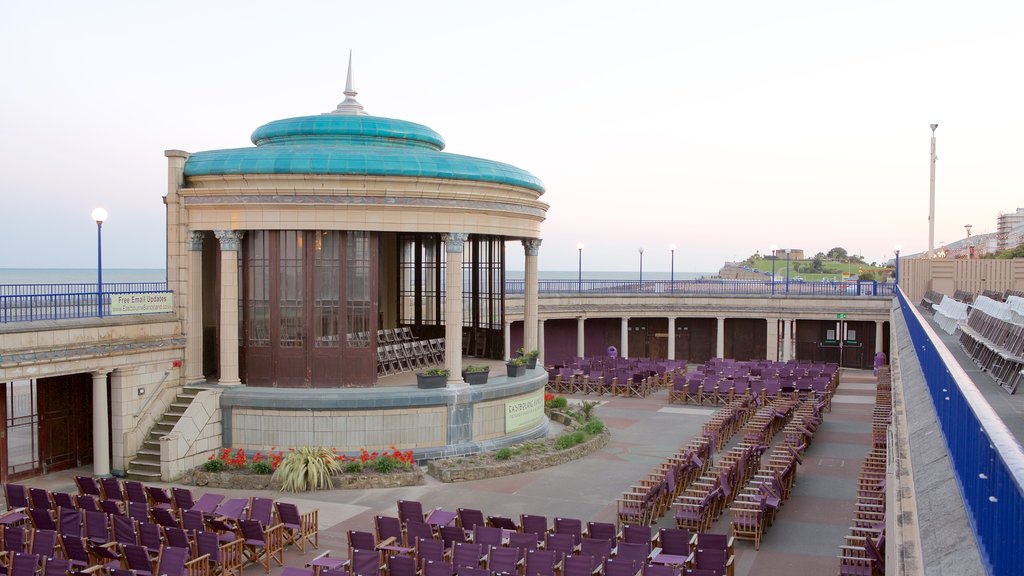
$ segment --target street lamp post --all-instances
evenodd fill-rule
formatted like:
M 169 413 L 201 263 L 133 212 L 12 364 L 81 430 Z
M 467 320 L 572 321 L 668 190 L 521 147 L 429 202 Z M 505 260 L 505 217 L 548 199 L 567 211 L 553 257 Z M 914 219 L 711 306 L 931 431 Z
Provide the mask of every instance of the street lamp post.
M 775 291 L 776 253 L 778 249 L 776 245 L 772 244 L 770 248 L 772 264 L 771 289 L 772 296 L 775 296 Z
M 787 248 L 785 251 L 787 257 L 786 268 L 786 293 L 789 294 L 790 270 L 790 260 L 791 248 Z
M 644 250 L 641 246 L 639 249 L 639 279 L 640 289 L 642 290 L 643 279 L 642 275 L 643 269 L 643 256 Z
M 934 248 L 934 229 L 935 207 L 935 193 L 936 163 L 937 159 L 936 152 L 936 139 L 935 134 L 938 124 L 931 124 L 930 127 L 932 132 L 931 141 L 930 168 L 929 223 L 929 232 L 928 259 L 935 257 Z
M 968 259 L 972 259 L 974 257 L 974 253 L 973 244 L 971 240 L 971 234 L 972 224 L 965 224 L 964 226 L 967 233 L 967 243 L 969 252 L 968 253 Z
M 899 276 L 899 257 L 901 249 L 901 245 L 898 244 L 894 246 L 895 257 L 895 261 L 894 280 L 897 288 L 898 288 Z
M 674 255 L 676 250 L 676 246 L 674 243 L 669 245 L 669 247 L 671 254 L 670 282 L 670 293 L 674 293 Z
M 91 214 L 97 225 L 97 267 L 98 271 L 97 292 L 97 301 L 98 317 L 103 318 L 103 295 L 102 272 L 102 225 L 108 216 L 107 210 L 99 207 L 93 210 Z
M 578 292 L 582 292 L 582 251 L 585 245 L 581 242 L 578 242 L 576 246 L 578 250 L 579 255 L 578 260 Z

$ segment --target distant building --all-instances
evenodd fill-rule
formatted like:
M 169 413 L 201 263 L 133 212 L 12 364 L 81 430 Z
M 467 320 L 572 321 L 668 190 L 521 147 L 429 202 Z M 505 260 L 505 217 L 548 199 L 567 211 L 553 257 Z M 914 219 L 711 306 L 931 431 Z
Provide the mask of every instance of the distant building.
M 1024 243 L 1024 208 L 1017 208 L 1015 212 L 1002 213 L 998 216 L 997 223 L 997 250 L 1007 250 Z
M 789 249 L 790 251 L 789 258 L 792 260 L 801 260 L 805 259 L 804 250 L 800 249 Z M 776 249 L 773 254 L 777 259 L 785 259 L 787 256 L 785 247 L 780 249 Z

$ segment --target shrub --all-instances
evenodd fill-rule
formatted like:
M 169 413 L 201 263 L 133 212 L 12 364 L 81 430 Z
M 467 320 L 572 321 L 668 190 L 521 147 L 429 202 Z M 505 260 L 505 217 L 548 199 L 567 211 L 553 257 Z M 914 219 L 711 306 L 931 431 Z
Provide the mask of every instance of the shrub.
M 344 466 L 343 471 L 350 474 L 357 473 L 361 473 L 363 470 L 363 464 L 359 461 L 348 461 Z
M 587 439 L 587 435 L 583 431 L 578 431 L 571 434 L 564 435 L 558 438 L 555 443 L 555 448 L 559 450 L 567 449 L 583 442 Z
M 463 372 L 474 373 L 485 372 L 489 372 L 489 367 L 485 365 L 473 365 L 469 364 L 471 365 L 467 365 L 463 368 Z
M 323 447 L 302 447 L 290 452 L 274 473 L 274 478 L 282 480 L 282 491 L 295 492 L 306 491 L 327 488 L 333 488 L 332 476 L 341 471 L 341 464 L 330 449 Z
M 594 412 L 596 408 L 600 403 L 596 401 L 582 401 L 579 409 L 579 413 L 583 415 L 583 421 L 585 422 L 590 420 L 593 416 Z
M 214 458 L 206 461 L 203 465 L 203 469 L 207 472 L 215 473 L 224 471 L 227 466 L 223 460 Z
M 527 362 L 527 358 L 520 356 L 509 360 L 507 363 L 516 366 L 526 366 Z
M 585 433 L 592 435 L 596 435 L 602 433 L 605 427 L 602 421 L 596 418 L 592 418 L 587 420 L 582 429 Z
M 395 459 L 389 456 L 384 456 L 378 458 L 372 462 L 372 466 L 378 473 L 387 474 L 401 468 L 402 463 Z
M 445 368 L 432 368 L 430 369 L 424 370 L 423 375 L 428 376 L 449 376 L 449 370 Z
M 568 400 L 563 396 L 559 396 L 551 400 L 551 408 L 558 409 L 562 409 L 568 407 Z
M 254 461 L 249 464 L 249 470 L 256 474 L 269 474 L 273 473 L 274 469 L 271 463 L 265 460 L 259 461 Z
M 510 448 L 506 447 L 502 448 L 496 452 L 495 457 L 498 460 L 508 460 L 513 456 L 513 452 Z

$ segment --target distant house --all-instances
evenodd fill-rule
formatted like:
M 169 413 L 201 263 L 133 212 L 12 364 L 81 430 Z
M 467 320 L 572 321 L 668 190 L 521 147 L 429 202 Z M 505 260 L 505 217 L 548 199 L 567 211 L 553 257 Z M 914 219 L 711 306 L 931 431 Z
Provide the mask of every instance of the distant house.
M 805 255 L 803 249 L 789 249 L 790 251 L 789 258 L 792 260 L 805 260 Z M 783 248 L 774 250 L 774 255 L 776 259 L 784 259 L 787 257 L 785 248 Z

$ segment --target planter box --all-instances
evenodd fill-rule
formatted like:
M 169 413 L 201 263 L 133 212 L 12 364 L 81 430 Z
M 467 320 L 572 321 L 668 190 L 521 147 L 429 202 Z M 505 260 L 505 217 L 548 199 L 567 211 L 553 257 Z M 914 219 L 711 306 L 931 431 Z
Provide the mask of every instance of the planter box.
M 272 480 L 272 475 L 259 475 L 242 472 L 231 472 L 211 473 L 198 469 L 192 469 L 178 482 L 202 487 L 250 490 L 282 490 L 280 481 Z M 409 472 L 394 472 L 387 474 L 368 473 L 348 474 L 341 474 L 333 477 L 334 489 L 354 489 L 391 488 L 424 485 L 424 474 L 418 466 Z
M 446 388 L 447 375 L 425 375 L 421 373 L 416 373 L 417 381 L 417 387 L 423 389 Z
M 479 385 L 488 383 L 489 371 L 477 372 L 464 372 L 461 373 L 463 378 L 469 385 Z
M 525 374 L 526 366 L 519 366 L 512 364 L 506 364 L 507 372 L 507 377 L 512 378 L 522 376 Z
M 527 357 L 527 361 L 526 368 L 531 369 L 535 369 L 537 364 L 537 358 L 535 357 Z

